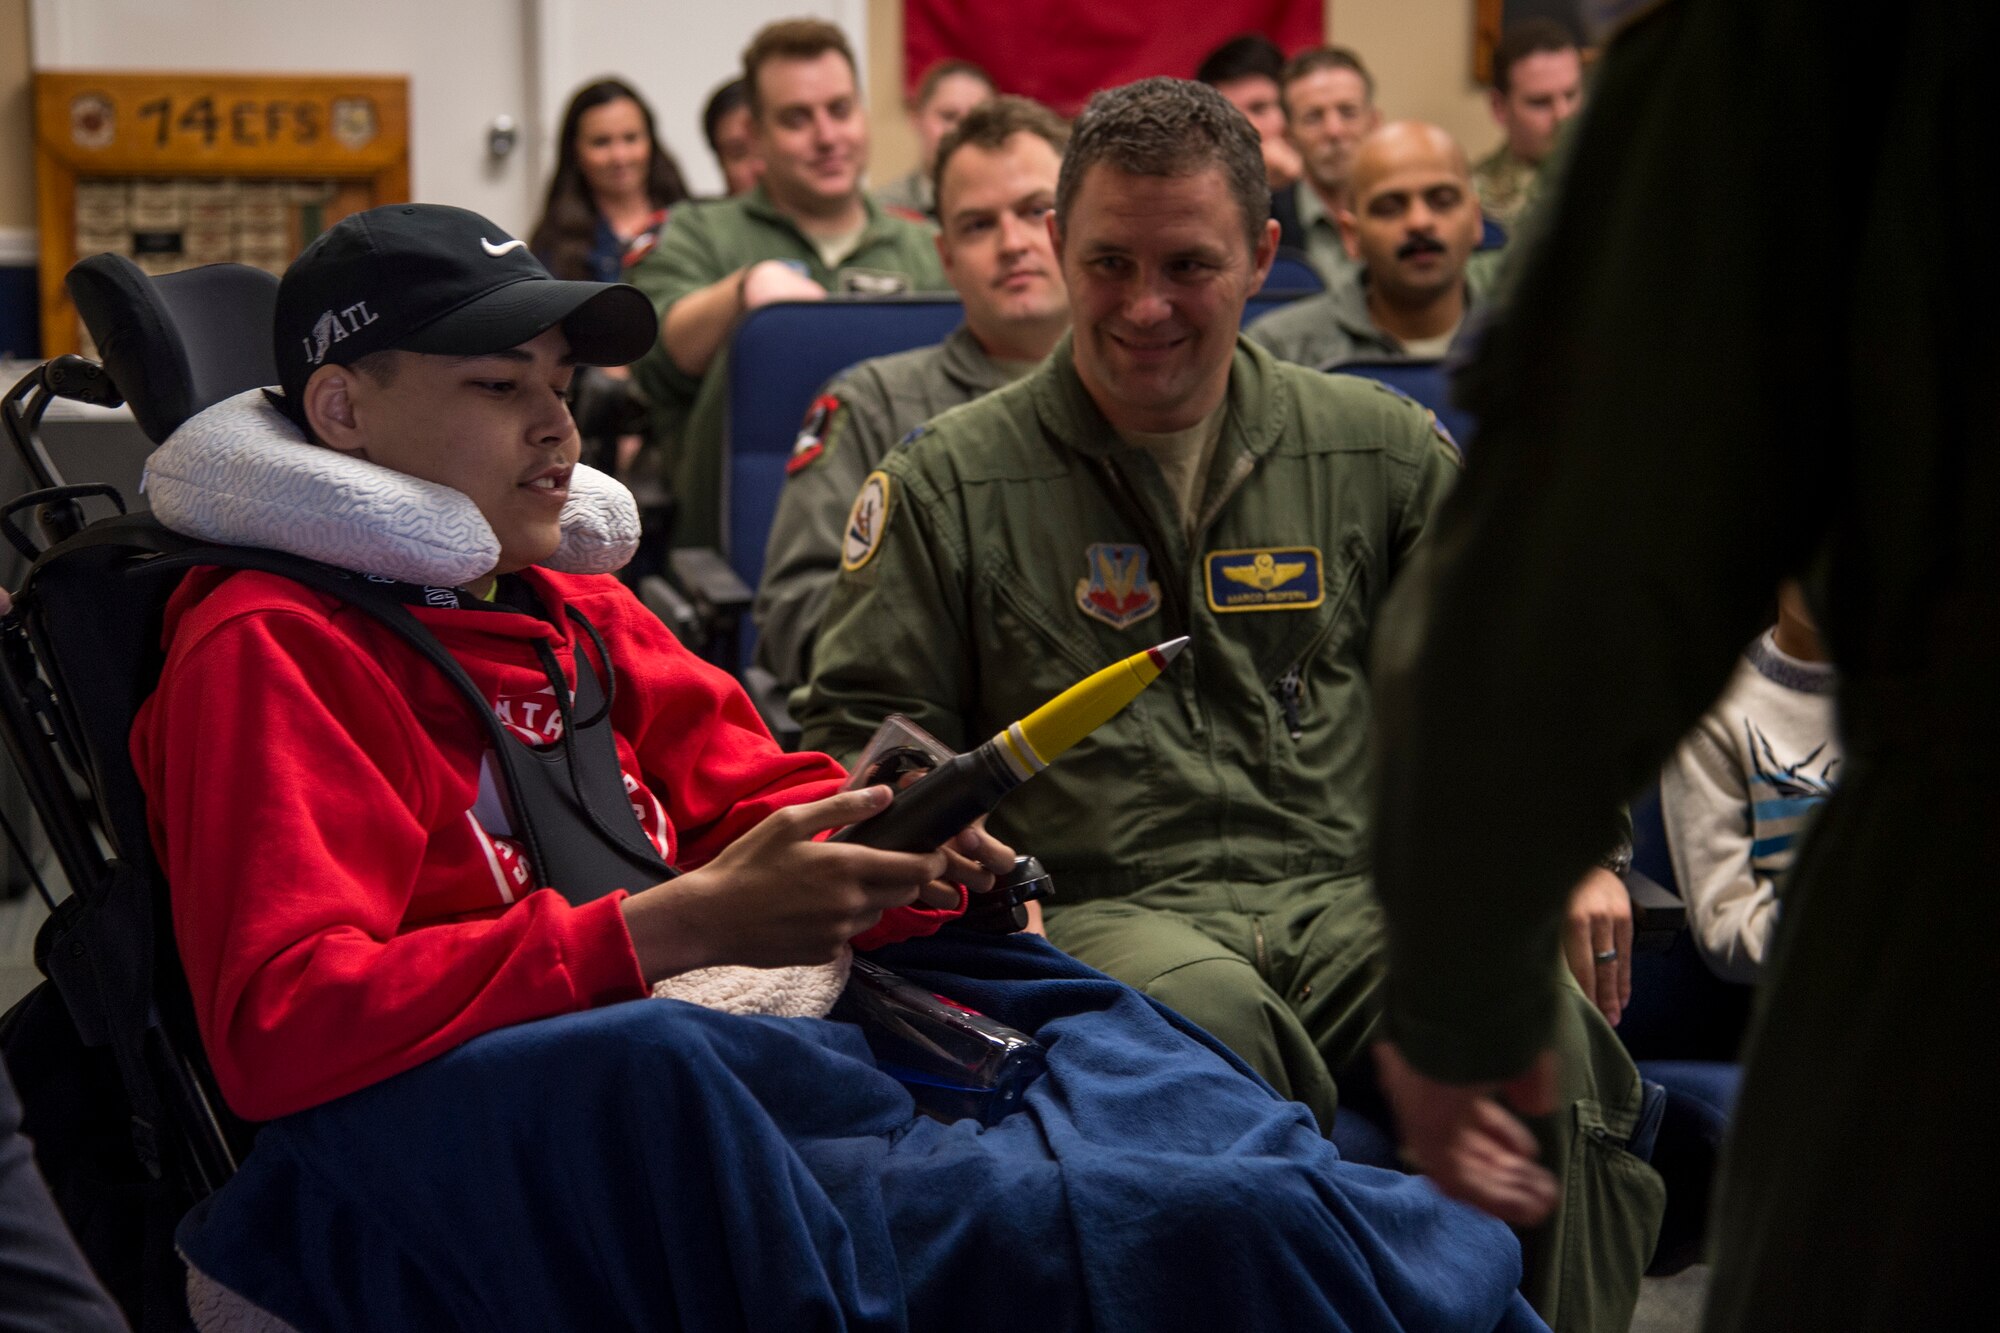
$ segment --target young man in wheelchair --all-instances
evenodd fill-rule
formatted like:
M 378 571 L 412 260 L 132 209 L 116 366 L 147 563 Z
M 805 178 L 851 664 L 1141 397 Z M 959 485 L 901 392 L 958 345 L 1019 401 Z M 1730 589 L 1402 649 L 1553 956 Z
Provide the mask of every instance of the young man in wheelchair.
M 1139 996 L 1027 938 L 931 937 L 1013 854 L 977 829 L 926 856 L 817 840 L 887 803 L 882 788 L 839 793 L 845 773 L 826 756 L 780 752 L 733 681 L 691 656 L 606 571 L 622 558 L 630 497 L 578 465 L 564 394 L 574 365 L 626 361 L 656 336 L 650 305 L 633 289 L 556 281 L 499 228 L 463 210 L 397 205 L 348 218 L 310 247 L 283 280 L 275 333 L 283 392 L 230 398 L 187 422 L 153 462 L 151 494 L 168 527 L 311 558 L 336 582 L 245 569 L 197 568 L 168 603 L 168 662 L 132 738 L 198 1020 L 224 1096 L 265 1128 L 240 1173 L 181 1226 L 198 1323 L 253 1317 L 272 1327 L 1000 1326 L 1040 1317 L 1059 1327 L 1529 1327 L 1513 1238 L 1409 1179 L 1340 1163 L 1302 1109 L 1280 1101 L 1213 1042 Z M 636 1000 L 659 980 L 729 962 L 764 969 L 843 956 L 872 946 L 919 981 L 1035 1034 L 1050 1063 L 1022 1109 L 982 1131 L 920 1118 L 849 1026 Z M 585 822 L 669 869 L 648 882 L 523 827 L 524 791 L 447 670 L 455 666 L 510 735 L 566 765 Z M 397 602 L 449 656 L 429 659 L 358 602 Z M 609 809 L 579 769 L 605 725 L 617 760 Z
M 134 745 L 199 1020 L 222 1090 L 239 1114 L 266 1120 L 369 1085 L 493 1028 L 645 994 L 650 983 L 697 966 L 823 963 L 859 932 L 934 928 L 936 912 L 907 906 L 954 861 L 953 878 L 985 883 L 981 866 L 956 851 L 923 858 L 813 841 L 887 799 L 882 790 L 835 794 L 843 774 L 829 759 L 778 753 L 728 678 L 699 662 L 612 579 L 543 569 L 561 541 L 577 470 L 578 441 L 564 398 L 576 364 L 627 361 L 649 346 L 653 317 L 634 289 L 549 281 L 525 250 L 495 244 L 496 228 L 460 209 L 377 209 L 334 228 L 296 263 L 280 290 L 277 341 L 285 414 L 322 450 L 453 490 L 471 501 L 497 541 L 497 563 L 456 590 L 401 585 L 414 613 L 473 677 L 498 715 L 532 744 L 557 741 L 565 728 L 557 696 L 575 689 L 575 644 L 602 635 L 622 783 L 660 859 L 688 868 L 680 878 L 571 904 L 535 880 L 494 796 L 485 739 L 439 672 L 354 608 L 271 573 L 210 569 L 191 576 L 168 607 L 169 656 L 158 691 L 139 716 Z M 966 835 L 973 856 L 1002 867 L 1011 856 L 988 837 Z M 356 567 L 376 573 L 360 530 Z M 313 443 L 277 442 L 309 462 Z M 544 646 L 565 674 L 545 671 Z M 270 404 L 248 405 L 274 426 Z

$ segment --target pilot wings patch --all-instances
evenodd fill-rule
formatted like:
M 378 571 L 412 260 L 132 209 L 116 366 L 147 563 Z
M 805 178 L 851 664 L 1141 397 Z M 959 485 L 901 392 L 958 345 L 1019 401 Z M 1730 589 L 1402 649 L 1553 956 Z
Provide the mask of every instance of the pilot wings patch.
M 1205 559 L 1206 586 L 1209 609 L 1218 612 L 1312 610 L 1324 601 L 1321 551 L 1315 547 L 1281 547 L 1274 548 L 1209 552 Z

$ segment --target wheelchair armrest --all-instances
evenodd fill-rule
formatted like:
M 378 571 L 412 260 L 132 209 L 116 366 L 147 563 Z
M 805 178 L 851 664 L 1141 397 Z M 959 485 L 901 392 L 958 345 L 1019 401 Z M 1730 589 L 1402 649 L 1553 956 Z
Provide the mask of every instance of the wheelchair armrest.
M 743 679 L 745 689 L 758 713 L 782 748 L 788 751 L 797 751 L 802 741 L 802 729 L 789 712 L 787 701 L 788 695 L 773 675 L 763 668 L 754 665 L 746 668 Z
M 1632 908 L 1635 949 L 1662 950 L 1669 946 L 1674 937 L 1687 926 L 1685 905 L 1682 900 L 1651 878 L 1636 870 L 1628 870 L 1621 877 L 1626 887 Z

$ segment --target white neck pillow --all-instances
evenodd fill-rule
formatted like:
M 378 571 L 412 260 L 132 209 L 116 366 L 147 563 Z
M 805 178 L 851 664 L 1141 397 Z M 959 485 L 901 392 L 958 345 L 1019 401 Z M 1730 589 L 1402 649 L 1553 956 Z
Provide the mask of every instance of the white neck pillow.
M 258 388 L 219 402 L 183 423 L 149 458 L 142 487 L 159 522 L 178 534 L 213 542 L 275 549 L 338 567 L 426 586 L 459 587 L 490 573 L 500 557 L 499 541 L 471 499 L 454 489 L 314 445 Z M 561 543 L 544 565 L 568 573 L 610 573 L 622 567 L 636 550 L 640 528 L 636 505 L 626 487 L 595 469 L 577 465 L 561 517 Z

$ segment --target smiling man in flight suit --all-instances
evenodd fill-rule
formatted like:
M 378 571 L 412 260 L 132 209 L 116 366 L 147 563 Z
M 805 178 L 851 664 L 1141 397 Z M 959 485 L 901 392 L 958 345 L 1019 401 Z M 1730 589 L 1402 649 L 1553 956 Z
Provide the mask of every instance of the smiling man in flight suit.
M 1070 294 L 1074 331 L 1030 377 L 939 417 L 870 475 L 856 499 L 801 721 L 807 744 L 853 755 L 887 714 L 900 711 L 955 748 L 983 739 L 1087 672 L 1179 633 L 1193 641 L 1163 681 L 1004 804 L 994 822 L 1050 865 L 1062 893 L 1047 922 L 1054 943 L 1188 1015 L 1331 1126 L 1338 1080 L 1354 1095 L 1377 1023 L 1382 929 L 1368 879 L 1370 688 L 1365 653 L 1376 608 L 1456 474 L 1455 451 L 1419 407 L 1370 383 L 1282 364 L 1236 334 L 1243 307 L 1266 273 L 1278 243 L 1254 129 L 1212 88 L 1155 78 L 1099 95 L 1078 122 L 1061 174 L 1052 232 Z M 1640 1079 L 1603 1018 L 1572 986 L 1563 1014 L 1564 1106 L 1538 1130 L 1566 1188 L 1560 1224 L 1528 1236 L 1526 1293 L 1559 1329 L 1623 1327 L 1664 1206 L 1659 1177 L 1623 1148 L 1641 1109 Z

